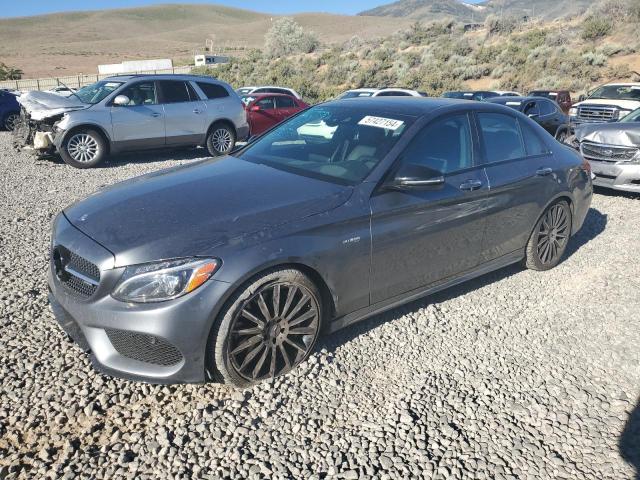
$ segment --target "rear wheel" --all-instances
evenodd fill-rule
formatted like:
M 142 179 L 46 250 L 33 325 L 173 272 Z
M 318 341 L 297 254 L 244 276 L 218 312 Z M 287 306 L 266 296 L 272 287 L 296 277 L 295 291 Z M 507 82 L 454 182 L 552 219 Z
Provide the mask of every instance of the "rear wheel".
M 91 168 L 97 166 L 103 160 L 106 155 L 107 145 L 103 137 L 99 132 L 89 129 L 83 129 L 71 133 L 64 141 L 60 153 L 63 160 L 68 164 L 76 168 Z
M 212 126 L 207 136 L 206 143 L 208 151 L 211 156 L 219 156 L 228 154 L 235 147 L 236 137 L 234 130 L 228 125 L 223 123 L 219 123 Z
M 298 270 L 284 269 L 265 274 L 247 285 L 232 299 L 231 304 L 222 314 L 212 331 L 209 346 L 209 357 L 211 365 L 219 374 L 223 382 L 239 387 L 244 387 L 288 373 L 308 357 L 314 347 L 320 331 L 322 315 L 321 295 L 317 287 L 308 277 Z
M 9 131 L 13 131 L 18 123 L 21 116 L 17 113 L 9 113 L 5 118 L 3 124 L 4 128 Z
M 572 218 L 570 208 L 566 201 L 560 201 L 547 208 L 537 223 L 527 245 L 525 261 L 526 266 L 531 269 L 541 271 L 548 270 L 556 266 L 560 261 L 566 249 L 571 234 Z

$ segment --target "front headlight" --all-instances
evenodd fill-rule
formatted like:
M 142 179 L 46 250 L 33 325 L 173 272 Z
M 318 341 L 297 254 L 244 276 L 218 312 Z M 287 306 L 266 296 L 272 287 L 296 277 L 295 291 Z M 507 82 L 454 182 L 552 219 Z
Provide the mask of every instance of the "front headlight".
M 622 119 L 623 118 L 631 112 L 630 110 L 619 110 L 618 113 L 618 120 Z
M 569 115 L 572 117 L 576 117 L 578 114 L 578 109 L 575 107 L 573 107 L 569 109 Z
M 216 259 L 207 259 L 189 258 L 184 259 L 137 265 L 127 267 L 112 294 L 113 298 L 124 302 L 145 303 L 166 301 L 180 297 L 196 289 L 209 279 L 222 263 Z

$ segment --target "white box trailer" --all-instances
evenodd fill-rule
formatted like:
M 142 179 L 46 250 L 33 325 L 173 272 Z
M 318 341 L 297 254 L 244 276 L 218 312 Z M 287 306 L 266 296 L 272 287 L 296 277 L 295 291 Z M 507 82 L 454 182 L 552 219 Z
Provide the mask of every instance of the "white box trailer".
M 202 54 L 200 55 L 195 55 L 194 60 L 195 66 L 205 66 L 223 63 L 229 63 L 229 57 L 216 55 L 210 55 Z
M 169 70 L 173 68 L 172 59 L 151 59 L 149 60 L 139 60 L 127 61 L 117 64 L 107 64 L 98 66 L 98 70 L 99 74 L 110 75 L 161 70 Z

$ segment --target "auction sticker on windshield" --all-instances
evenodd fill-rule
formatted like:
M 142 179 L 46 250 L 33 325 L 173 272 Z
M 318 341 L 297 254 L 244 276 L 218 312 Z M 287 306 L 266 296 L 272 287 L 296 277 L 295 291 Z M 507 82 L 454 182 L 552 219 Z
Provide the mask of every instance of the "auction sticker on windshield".
M 360 125 L 375 127 L 386 129 L 394 131 L 400 128 L 404 123 L 404 121 L 393 119 L 381 117 L 371 116 L 366 116 L 357 123 Z

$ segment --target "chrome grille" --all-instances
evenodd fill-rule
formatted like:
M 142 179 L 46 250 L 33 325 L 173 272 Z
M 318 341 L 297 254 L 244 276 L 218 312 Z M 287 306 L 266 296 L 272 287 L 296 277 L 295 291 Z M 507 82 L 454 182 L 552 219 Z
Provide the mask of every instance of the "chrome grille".
M 178 364 L 182 359 L 182 355 L 177 348 L 165 340 L 152 335 L 116 329 L 105 329 L 106 333 L 115 350 L 122 356 L 135 360 L 162 366 L 172 366 Z
M 100 282 L 100 270 L 96 265 L 82 257 L 62 246 L 56 246 L 52 252 L 52 261 L 55 275 L 59 282 L 68 290 L 82 297 L 88 298 L 94 294 Z
M 587 159 L 613 163 L 630 161 L 637 155 L 640 150 L 638 147 L 617 146 L 587 142 L 581 142 L 581 154 Z
M 582 106 L 578 108 L 578 118 L 580 121 L 593 122 L 608 122 L 617 119 L 617 110 L 615 107 L 597 106 Z

